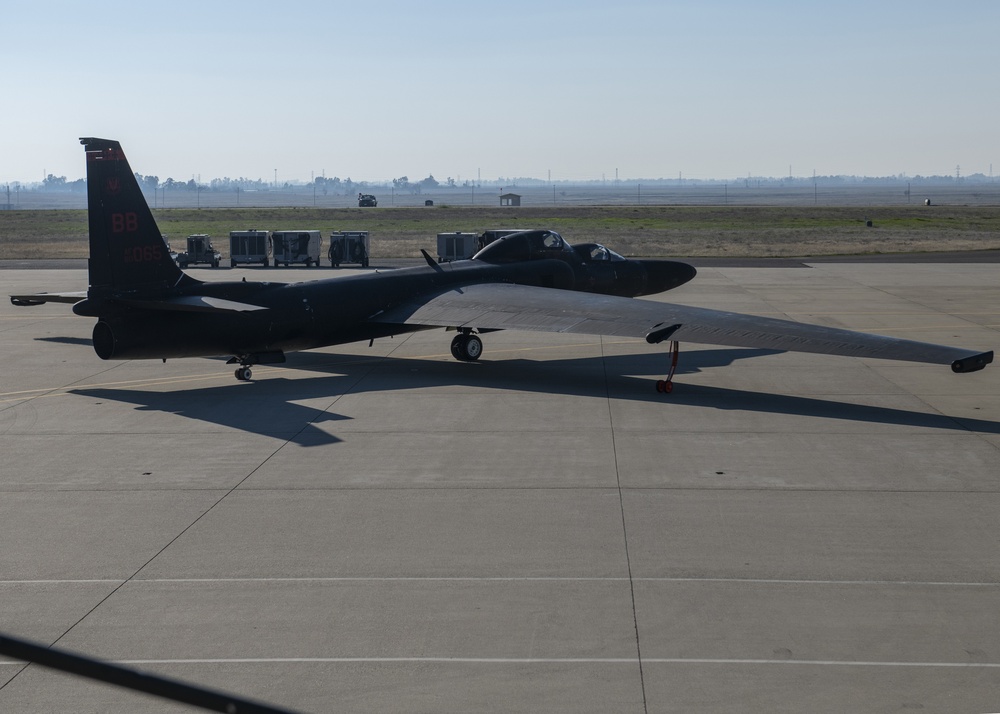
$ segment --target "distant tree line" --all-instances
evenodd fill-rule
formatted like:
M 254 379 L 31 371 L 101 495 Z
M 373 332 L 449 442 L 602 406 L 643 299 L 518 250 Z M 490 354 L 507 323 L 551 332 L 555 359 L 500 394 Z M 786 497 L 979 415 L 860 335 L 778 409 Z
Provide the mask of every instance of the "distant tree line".
M 71 182 L 69 182 L 65 176 L 55 176 L 49 173 L 42 183 L 41 190 L 62 192 L 69 191 L 86 191 L 86 180 L 81 178 Z
M 442 185 L 431 175 L 417 182 L 410 182 L 407 176 L 403 176 L 392 180 L 392 184 L 395 190 L 402 192 L 409 192 L 414 194 L 418 194 L 425 190 L 430 190 L 438 188 Z M 455 181 L 449 177 L 447 180 L 446 186 L 450 188 L 455 188 Z
M 561 185 L 566 186 L 618 185 L 623 186 L 708 186 L 783 187 L 873 185 L 936 185 L 993 184 L 994 178 L 978 172 L 967 176 L 946 175 L 912 176 L 899 175 L 878 177 L 843 175 L 780 177 L 749 177 L 733 179 L 661 178 L 622 179 L 617 181 L 602 180 L 563 180 L 549 181 L 528 177 L 500 177 L 494 180 L 464 181 L 460 187 L 466 188 L 484 185 L 508 187 Z M 353 181 L 349 179 L 318 177 L 307 183 L 284 183 L 280 188 L 285 190 L 312 186 L 323 193 L 350 194 L 360 190 L 391 187 L 398 192 L 418 194 L 425 190 L 459 187 L 455 179 L 448 177 L 443 185 L 431 175 L 419 181 L 412 182 L 405 175 L 386 182 Z M 162 181 L 156 175 L 142 175 L 136 172 L 135 177 L 143 191 L 152 192 L 159 190 L 264 191 L 276 189 L 273 183 L 259 179 L 225 177 L 213 179 L 206 184 L 197 182 L 194 178 L 184 182 L 169 178 Z M 70 182 L 66 177 L 50 174 L 39 184 L 19 184 L 22 190 L 36 190 L 56 192 L 82 192 L 86 190 L 86 180 L 82 178 Z

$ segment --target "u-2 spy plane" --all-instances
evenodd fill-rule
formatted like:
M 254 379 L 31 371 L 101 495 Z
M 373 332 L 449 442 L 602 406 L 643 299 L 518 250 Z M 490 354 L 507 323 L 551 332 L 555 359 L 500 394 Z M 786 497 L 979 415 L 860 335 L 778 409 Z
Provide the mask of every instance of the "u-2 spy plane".
M 692 280 L 697 270 L 686 263 L 666 260 L 628 260 L 598 244 L 569 245 L 558 233 L 542 229 L 511 234 L 486 246 L 471 259 L 442 265 L 423 252 L 428 265 L 354 276 L 297 283 L 244 281 L 202 282 L 183 272 L 173 261 L 118 141 L 83 137 L 86 154 L 90 243 L 89 288 L 85 293 L 47 293 L 10 296 L 14 305 L 36 305 L 48 302 L 72 303 L 75 314 L 98 318 L 93 331 L 93 346 L 100 359 L 161 359 L 204 356 L 230 356 L 238 380 L 250 381 L 252 365 L 284 363 L 286 353 L 441 327 L 457 330 L 450 349 L 457 360 L 476 361 L 483 352 L 482 333 L 506 329 L 637 337 L 653 344 L 669 341 L 672 355 L 668 378 L 657 381 L 657 391 L 670 392 L 681 341 L 719 345 L 947 364 L 957 373 L 978 371 L 993 361 L 994 354 L 783 320 L 632 298 L 664 292 Z

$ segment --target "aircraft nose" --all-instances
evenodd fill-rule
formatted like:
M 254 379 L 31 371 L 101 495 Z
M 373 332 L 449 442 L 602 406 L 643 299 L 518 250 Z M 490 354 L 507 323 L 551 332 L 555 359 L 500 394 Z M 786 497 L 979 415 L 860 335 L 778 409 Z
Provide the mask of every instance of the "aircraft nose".
M 641 263 L 646 273 L 646 282 L 644 294 L 654 294 L 673 289 L 691 280 L 698 273 L 692 265 L 676 261 L 662 260 L 642 260 Z

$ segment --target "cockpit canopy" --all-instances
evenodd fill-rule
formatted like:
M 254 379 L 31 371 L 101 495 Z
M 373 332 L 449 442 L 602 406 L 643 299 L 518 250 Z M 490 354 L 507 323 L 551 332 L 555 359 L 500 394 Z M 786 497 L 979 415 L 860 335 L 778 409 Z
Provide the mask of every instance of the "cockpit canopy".
M 613 262 L 626 261 L 626 258 L 600 244 L 593 243 L 575 244 L 572 248 L 584 262 Z
M 507 235 L 491 243 L 478 252 L 473 258 L 494 264 L 517 262 L 536 259 L 552 258 L 565 260 L 574 255 L 574 251 L 558 233 L 548 230 L 532 230 Z

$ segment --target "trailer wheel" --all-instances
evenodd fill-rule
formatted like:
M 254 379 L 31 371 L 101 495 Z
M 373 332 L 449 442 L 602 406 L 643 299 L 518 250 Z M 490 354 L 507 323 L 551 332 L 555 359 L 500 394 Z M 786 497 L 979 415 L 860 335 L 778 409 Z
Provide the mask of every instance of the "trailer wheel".
M 344 258 L 343 253 L 343 247 L 340 240 L 332 243 L 328 251 L 328 256 L 332 266 L 338 269 Z

